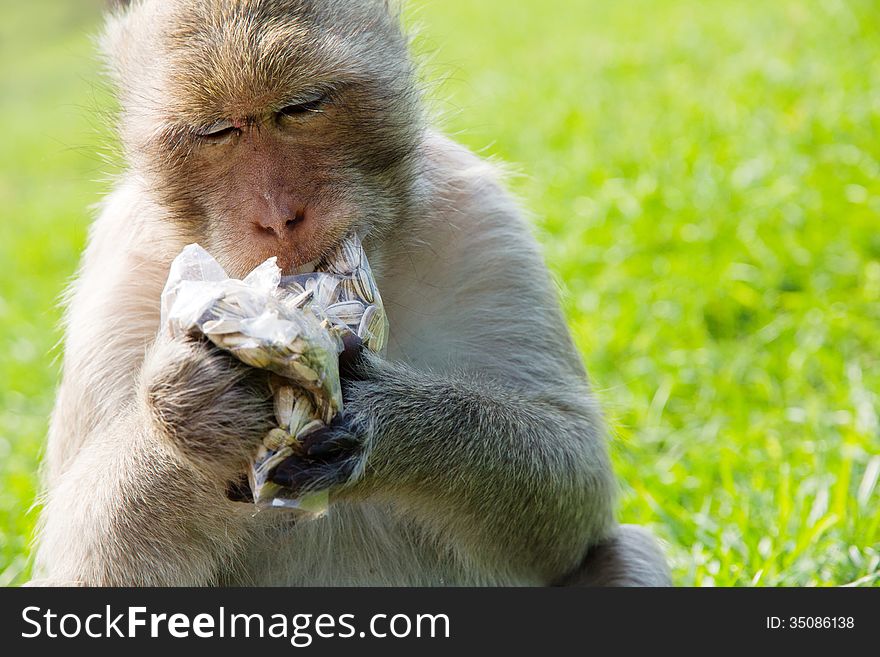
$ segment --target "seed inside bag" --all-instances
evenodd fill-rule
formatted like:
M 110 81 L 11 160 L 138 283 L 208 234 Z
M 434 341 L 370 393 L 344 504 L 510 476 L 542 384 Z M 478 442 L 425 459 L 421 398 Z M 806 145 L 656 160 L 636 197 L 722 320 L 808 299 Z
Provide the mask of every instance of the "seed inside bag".
M 306 382 L 313 383 L 318 381 L 320 377 L 319 373 L 315 370 L 304 364 L 296 361 L 291 361 L 290 366 L 297 376 L 299 378 Z
M 291 422 L 296 396 L 293 388 L 288 386 L 283 386 L 275 392 L 274 399 L 274 407 L 276 419 L 280 427 L 285 428 L 289 427 Z
M 307 435 L 323 428 L 326 426 L 321 420 L 315 419 L 306 424 L 300 428 L 296 435 L 296 437 L 298 440 Z
M 293 436 L 298 436 L 303 426 L 307 424 L 316 414 L 315 407 L 311 402 L 307 394 L 299 394 L 296 398 L 288 427 L 288 432 Z
M 363 299 L 368 303 L 372 304 L 375 300 L 375 290 L 371 275 L 364 268 L 360 268 L 352 275 L 352 282 L 354 285 L 357 296 Z
M 365 306 L 360 300 L 349 300 L 335 303 L 326 308 L 326 314 L 330 317 L 349 326 L 358 326 L 365 311 Z
M 274 468 L 294 454 L 294 449 L 290 446 L 285 446 L 276 450 L 270 450 L 266 447 L 261 448 L 257 458 L 253 467 L 252 477 L 257 481 L 261 481 L 263 486 L 268 480 L 268 475 Z
M 314 297 L 314 292 L 311 290 L 307 290 L 303 289 L 300 293 L 286 296 L 285 301 L 288 308 L 301 308 Z
M 228 319 L 220 319 L 209 321 L 204 323 L 202 329 L 206 333 L 216 334 L 218 335 L 236 333 L 240 331 L 241 324 L 239 319 L 226 318 Z
M 276 451 L 291 443 L 291 436 L 284 429 L 278 428 L 274 428 L 267 433 L 263 440 L 263 444 L 267 450 Z
M 338 298 L 340 281 L 336 276 L 319 276 L 315 294 L 315 303 L 322 309 L 334 303 Z
M 348 275 L 362 267 L 362 263 L 366 262 L 362 247 L 358 241 L 350 239 L 342 242 L 332 251 L 329 253 L 319 267 L 334 274 Z

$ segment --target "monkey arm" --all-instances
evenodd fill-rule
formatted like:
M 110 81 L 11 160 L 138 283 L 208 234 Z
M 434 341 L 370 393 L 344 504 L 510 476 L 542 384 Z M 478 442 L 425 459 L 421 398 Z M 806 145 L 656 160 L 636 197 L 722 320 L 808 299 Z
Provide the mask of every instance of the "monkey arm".
M 265 373 L 249 368 L 217 349 L 193 340 L 159 341 L 149 349 L 142 368 L 125 383 L 119 398 L 107 397 L 103 402 L 119 404 L 87 430 L 83 427 L 100 411 L 85 406 L 89 401 L 81 376 L 99 376 L 101 367 L 75 371 L 64 379 L 50 433 L 50 445 L 56 450 L 66 442 L 76 441 L 80 446 L 51 477 L 40 527 L 37 571 L 44 580 L 92 585 L 203 585 L 217 583 L 243 542 L 249 523 L 247 511 L 226 499 L 226 486 L 243 472 L 258 442 L 272 423 Z M 93 381 L 90 388 L 100 387 L 101 381 Z M 85 437 L 76 435 L 77 430 L 89 432 Z
M 536 583 L 548 583 L 576 567 L 588 548 L 613 530 L 614 481 L 607 453 L 601 415 L 558 305 L 557 293 L 519 207 L 499 183 L 495 169 L 444 138 L 434 135 L 426 147 L 441 194 L 394 240 L 380 284 L 392 324 L 388 361 L 371 358 L 364 380 L 348 385 L 346 404 L 357 426 L 366 431 L 368 457 L 361 482 L 352 489 L 390 498 L 444 538 L 450 537 L 464 559 L 491 570 L 502 569 Z
M 112 335 L 94 336 L 101 344 L 110 345 L 104 357 L 84 364 L 73 351 L 68 356 L 50 431 L 47 486 L 39 524 L 35 576 L 55 584 L 112 585 L 205 585 L 217 582 L 225 564 L 232 560 L 247 532 L 246 512 L 226 498 L 226 484 L 235 477 L 224 463 L 186 457 L 193 437 L 180 435 L 180 447 L 170 440 L 167 426 L 156 420 L 156 403 L 171 404 L 196 426 L 201 426 L 197 415 L 180 399 L 165 397 L 163 403 L 153 397 L 162 376 L 173 375 L 181 386 L 197 394 L 191 374 L 167 353 L 171 344 L 151 348 L 139 374 L 139 364 L 125 363 Z M 222 454 L 222 424 L 202 413 L 201 422 L 213 429 L 202 432 L 205 444 L 217 440 L 215 452 Z M 228 409 L 236 402 L 227 395 L 216 394 L 217 406 Z M 242 369 L 211 376 L 214 381 L 226 381 Z M 240 416 L 237 428 L 247 429 L 248 417 Z M 122 379 L 113 380 L 114 368 L 123 369 Z M 221 353 L 212 361 L 226 367 Z M 204 365 L 206 358 L 198 354 L 197 362 Z
M 243 525 L 234 504 L 225 502 L 223 485 L 176 458 L 148 428 L 149 423 L 136 406 L 121 410 L 118 420 L 98 434 L 92 435 L 49 489 L 40 521 L 35 576 L 57 585 L 124 586 L 201 585 L 216 583 L 222 563 L 229 562 L 243 537 Z
M 182 458 L 160 434 L 149 412 L 141 370 L 152 359 L 150 347 L 159 325 L 158 300 L 171 259 L 180 248 L 173 239 L 156 234 L 157 221 L 149 221 L 150 209 L 135 191 L 124 187 L 111 196 L 93 228 L 78 279 L 68 296 L 63 373 L 50 426 L 44 472 L 43 507 L 38 524 L 35 577 L 59 584 L 116 585 L 155 584 L 205 584 L 215 581 L 220 564 L 232 557 L 243 529 L 235 505 L 226 500 L 224 488 L 227 480 Z
M 544 585 L 576 568 L 589 546 L 605 537 L 612 527 L 613 482 L 598 414 L 582 390 L 524 390 L 467 371 L 439 374 L 372 358 L 367 365 L 364 379 L 348 385 L 347 408 L 356 427 L 368 427 L 368 457 L 362 478 L 353 488 L 353 493 L 386 497 L 424 522 L 431 530 L 453 542 L 463 559 L 496 572 L 503 571 Z
M 266 373 L 247 367 L 219 350 L 194 340 L 159 340 L 148 352 L 142 369 L 128 386 L 129 397 L 84 437 L 75 436 L 76 424 L 65 425 L 60 418 L 78 419 L 71 411 L 97 413 L 81 404 L 87 400 L 73 384 L 75 373 L 64 382 L 50 433 L 50 446 L 75 439 L 81 446 L 51 478 L 40 528 L 37 570 L 44 580 L 92 585 L 203 585 L 216 583 L 241 546 L 250 525 L 248 510 L 227 500 L 225 487 L 239 477 L 272 421 Z

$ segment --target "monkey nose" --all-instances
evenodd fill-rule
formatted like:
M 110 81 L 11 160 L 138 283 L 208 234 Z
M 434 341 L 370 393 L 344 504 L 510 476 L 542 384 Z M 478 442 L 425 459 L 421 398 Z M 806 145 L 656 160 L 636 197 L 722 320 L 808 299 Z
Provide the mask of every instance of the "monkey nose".
M 282 212 L 280 209 L 263 214 L 256 222 L 257 226 L 264 232 L 280 239 L 283 238 L 299 224 L 305 220 L 306 210 L 304 206 L 298 206 L 291 208 L 285 208 Z

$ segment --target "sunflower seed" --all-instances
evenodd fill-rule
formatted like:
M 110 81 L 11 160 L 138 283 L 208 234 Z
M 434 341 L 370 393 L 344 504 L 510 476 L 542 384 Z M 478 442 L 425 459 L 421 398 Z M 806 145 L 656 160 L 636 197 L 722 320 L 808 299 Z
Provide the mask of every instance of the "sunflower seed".
M 332 395 L 324 395 L 321 399 L 313 416 L 322 420 L 325 424 L 329 424 L 336 416 L 340 410 L 334 400 Z
M 358 326 L 357 333 L 362 340 L 366 340 L 371 334 L 371 327 L 375 317 L 379 311 L 376 305 L 370 305 L 365 310 Z
M 338 300 L 340 292 L 340 285 L 341 279 L 334 276 L 324 275 L 318 282 L 315 291 L 315 303 L 321 308 L 325 308 Z
M 327 270 L 336 274 L 349 274 L 361 266 L 362 256 L 362 250 L 358 243 L 351 240 L 344 240 L 328 255 L 325 262 Z
M 274 428 L 267 433 L 263 440 L 263 444 L 268 450 L 275 451 L 291 443 L 293 439 L 284 429 L 278 428 Z
M 253 345 L 252 343 L 246 345 L 243 343 L 237 346 L 231 346 L 227 344 L 216 343 L 220 346 L 230 350 L 241 361 L 258 369 L 266 369 L 272 364 L 273 360 L 266 350 Z
M 315 413 L 314 407 L 308 396 L 300 393 L 297 397 L 293 407 L 289 424 L 288 429 L 291 435 L 296 436 L 304 425 L 308 423 Z
M 291 369 L 294 374 L 308 384 L 315 384 L 320 378 L 319 374 L 313 369 L 297 361 L 294 360 L 289 363 Z
M 249 337 L 237 332 L 235 333 L 208 334 L 217 345 L 230 350 L 240 348 L 252 342 Z
M 296 436 L 297 440 L 300 440 L 309 434 L 323 428 L 326 425 L 320 420 L 313 420 L 306 424 L 297 432 Z
M 364 304 L 356 300 L 338 302 L 327 307 L 326 312 L 331 317 L 346 325 L 359 325 L 365 309 Z
M 284 293 L 295 296 L 304 292 L 305 288 L 300 281 L 301 277 L 297 276 L 289 276 L 281 278 L 280 288 Z
M 314 290 L 309 290 L 303 289 L 302 291 L 295 294 L 291 294 L 284 297 L 282 302 L 285 309 L 289 311 L 292 309 L 299 309 L 306 305 L 305 304 L 311 300 L 314 294 Z
M 273 453 L 271 451 L 262 458 L 257 461 L 255 465 L 256 474 L 258 479 L 265 479 L 269 472 L 273 468 L 294 454 L 293 447 L 286 446 Z
M 279 426 L 285 428 L 290 426 L 294 405 L 296 400 L 294 389 L 288 386 L 283 386 L 277 390 L 274 396 L 274 406 L 275 416 Z
M 357 288 L 351 277 L 347 277 L 342 279 L 340 286 L 339 302 L 350 301 L 362 301 Z
M 368 303 L 373 303 L 375 300 L 375 287 L 372 278 L 365 268 L 358 268 L 352 275 L 351 280 L 357 293 L 358 297 L 364 300 Z

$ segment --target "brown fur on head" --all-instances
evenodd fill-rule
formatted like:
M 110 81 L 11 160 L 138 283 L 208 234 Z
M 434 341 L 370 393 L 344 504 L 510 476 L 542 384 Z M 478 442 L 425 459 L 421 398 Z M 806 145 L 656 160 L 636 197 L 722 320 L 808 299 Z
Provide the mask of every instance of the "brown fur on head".
M 141 0 L 109 17 L 103 43 L 121 102 L 121 136 L 129 167 L 146 181 L 152 194 L 187 237 L 210 249 L 231 274 L 241 275 L 273 254 L 287 272 L 319 257 L 353 227 L 382 230 L 406 209 L 414 178 L 414 158 L 422 131 L 419 103 L 406 43 L 396 16 L 383 0 Z

